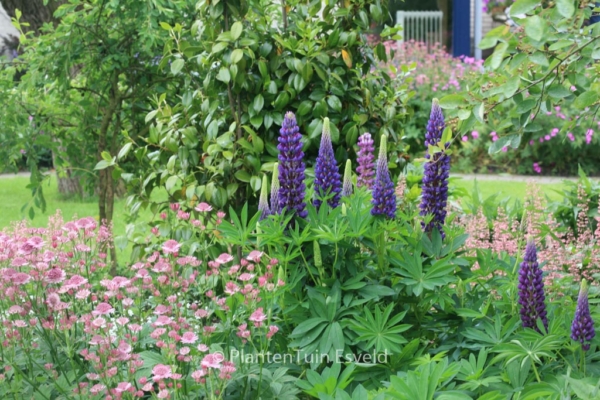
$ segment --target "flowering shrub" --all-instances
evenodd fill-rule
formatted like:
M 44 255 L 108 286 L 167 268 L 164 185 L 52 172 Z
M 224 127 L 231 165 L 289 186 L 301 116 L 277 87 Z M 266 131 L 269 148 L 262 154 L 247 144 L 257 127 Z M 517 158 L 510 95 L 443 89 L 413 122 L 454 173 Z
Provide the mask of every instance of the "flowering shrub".
M 489 147 L 495 143 L 503 136 L 511 132 L 510 125 L 503 131 L 495 131 L 486 126 L 477 125 L 470 135 L 463 135 L 462 141 L 458 147 L 460 156 L 454 165 L 457 170 L 468 172 L 494 172 L 499 171 L 523 174 L 566 175 L 575 175 L 580 167 L 590 174 L 597 175 L 600 171 L 600 167 L 593 156 L 600 150 L 600 140 L 596 131 L 600 128 L 599 121 L 588 115 L 582 115 L 568 104 L 561 106 L 557 106 L 545 113 L 540 113 L 531 128 L 534 132 L 529 131 L 524 133 L 518 149 L 513 149 L 506 146 L 500 148 L 498 153 L 490 156 Z M 567 130 L 560 129 L 565 121 L 572 121 L 572 127 Z
M 488 121 L 484 124 L 474 123 L 473 128 L 453 142 L 453 150 L 457 152 L 457 157 L 453 157 L 453 168 L 461 172 L 507 172 L 525 174 L 574 175 L 579 165 L 590 174 L 600 174 L 600 167 L 594 158 L 600 149 L 600 141 L 598 132 L 600 122 L 587 109 L 582 112 L 567 102 L 536 115 L 534 123 L 523 132 L 518 151 L 507 145 L 499 146 L 498 153 L 490 155 L 489 148 L 504 136 L 514 133 L 508 105 L 501 104 L 496 107 L 505 119 Z M 384 42 L 388 52 L 394 51 L 394 57 L 381 67 L 391 69 L 392 73 L 407 69 L 409 74 L 398 74 L 394 82 L 399 86 L 408 84 L 412 92 L 408 105 L 415 111 L 404 127 L 404 141 L 409 145 L 408 152 L 412 154 L 420 154 L 424 147 L 423 127 L 427 124 L 432 99 L 455 94 L 472 86 L 489 72 L 483 72 L 483 62 L 468 57 L 454 58 L 441 47 L 410 41 L 399 46 L 394 42 Z M 569 129 L 563 128 L 569 122 Z M 573 86 L 570 91 L 578 90 Z
M 255 249 L 239 260 L 227 252 L 203 262 L 192 250 L 173 239 L 158 240 L 159 248 L 117 276 L 108 276 L 104 258 L 110 232 L 90 218 L 64 223 L 58 214 L 51 221 L 48 228 L 34 229 L 19 223 L 11 232 L 0 233 L 0 267 L 1 357 L 0 394 L 5 399 L 15 395 L 30 398 L 139 398 L 150 396 L 160 398 L 222 398 L 227 393 L 238 390 L 257 390 L 246 377 L 250 373 L 263 373 L 251 370 L 230 357 L 233 350 L 242 351 L 247 348 L 266 350 L 271 346 L 271 338 L 279 331 L 277 300 L 285 282 L 277 277 L 277 260 Z M 172 206 L 172 213 L 181 216 L 182 209 Z M 201 205 L 202 212 L 208 213 L 210 207 Z
M 384 42 L 387 52 L 393 52 L 393 57 L 382 67 L 391 69 L 391 75 L 396 78 L 395 84 L 401 86 L 407 83 L 411 90 L 408 104 L 414 112 L 404 126 L 404 139 L 410 146 L 410 153 L 421 152 L 424 147 L 425 136 L 423 134 L 423 129 L 429 120 L 431 104 L 434 98 L 457 92 L 463 89 L 481 73 L 482 62 L 470 57 L 454 57 L 438 44 L 433 45 L 412 41 L 403 42 L 399 47 L 396 41 Z M 399 74 L 404 68 L 411 72 L 407 75 Z

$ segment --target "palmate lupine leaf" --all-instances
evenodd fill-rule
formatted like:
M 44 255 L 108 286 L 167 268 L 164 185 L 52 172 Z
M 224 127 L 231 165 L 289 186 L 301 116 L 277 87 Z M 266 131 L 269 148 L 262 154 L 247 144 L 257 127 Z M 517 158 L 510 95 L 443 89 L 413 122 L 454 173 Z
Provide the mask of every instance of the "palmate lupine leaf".
M 393 304 L 389 304 L 383 312 L 379 306 L 375 307 L 374 315 L 368 308 L 364 308 L 365 316 L 356 316 L 354 321 L 351 322 L 350 328 L 360 336 L 356 340 L 365 342 L 369 351 L 374 348 L 377 353 L 382 353 L 386 351 L 393 354 L 399 354 L 401 351 L 400 344 L 407 343 L 407 341 L 400 333 L 409 329 L 413 325 L 407 324 L 397 325 L 404 318 L 406 311 L 401 312 L 397 314 L 390 319 L 390 316 L 393 310 Z
M 423 400 L 443 399 L 450 400 L 468 400 L 472 397 L 458 391 L 444 391 L 442 390 L 445 383 L 450 381 L 458 372 L 461 364 L 455 363 L 448 364 L 448 359 L 444 358 L 439 362 L 432 362 L 419 366 L 416 370 L 408 371 L 404 377 L 394 376 L 390 377 L 391 390 L 387 392 L 388 398 L 407 400 L 412 400 L 416 399 Z
M 498 353 L 491 362 L 493 363 L 500 360 L 505 360 L 505 365 L 509 364 L 513 361 L 523 362 L 527 359 L 534 363 L 541 364 L 543 358 L 555 358 L 555 352 L 563 347 L 564 341 L 559 335 L 549 334 L 544 336 L 535 332 L 538 337 L 536 341 L 530 341 L 514 339 L 510 343 L 506 343 L 495 346 L 491 351 Z
M 391 263 L 399 267 L 392 270 L 405 278 L 401 282 L 402 285 L 406 285 L 412 292 L 416 296 L 420 296 L 424 290 L 432 290 L 438 287 L 446 285 L 456 279 L 452 272 L 458 267 L 451 263 L 449 256 L 436 261 L 432 264 L 424 265 L 422 256 L 422 249 L 421 244 L 417 245 L 412 254 L 407 251 L 403 251 L 400 253 L 389 252 L 392 254 Z

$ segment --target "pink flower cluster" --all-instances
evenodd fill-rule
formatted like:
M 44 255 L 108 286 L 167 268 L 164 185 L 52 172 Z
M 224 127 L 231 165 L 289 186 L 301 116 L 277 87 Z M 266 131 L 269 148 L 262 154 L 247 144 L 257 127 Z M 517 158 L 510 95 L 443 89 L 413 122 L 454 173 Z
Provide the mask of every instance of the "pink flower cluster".
M 489 249 L 497 253 L 517 254 L 519 250 L 519 243 L 523 243 L 527 237 L 534 238 L 539 245 L 538 258 L 545 263 L 543 267 L 545 273 L 544 277 L 546 286 L 556 288 L 552 295 L 561 296 L 561 288 L 557 286 L 563 277 L 569 277 L 577 282 L 583 279 L 597 283 L 594 275 L 600 274 L 600 218 L 598 218 L 599 228 L 592 232 L 588 218 L 589 204 L 583 188 L 579 187 L 579 199 L 577 223 L 577 229 L 561 233 L 560 225 L 548 211 L 537 185 L 531 182 L 526 200 L 524 219 L 520 222 L 515 219 L 509 219 L 503 209 L 499 208 L 491 229 L 487 219 L 480 210 L 476 214 L 467 215 L 457 221 L 469 235 L 465 247 L 474 256 L 474 249 Z M 473 270 L 479 269 L 479 265 L 475 263 Z
M 191 393 L 184 383 L 188 375 L 212 394 L 222 393 L 237 370 L 232 360 L 227 360 L 219 349 L 224 337 L 230 346 L 266 346 L 278 329 L 275 324 L 278 318 L 273 306 L 284 282 L 277 278 L 278 261 L 255 249 L 239 260 L 227 251 L 214 258 L 203 252 L 198 256 L 190 252 L 190 244 L 171 238 L 158 238 L 155 248 L 143 259 L 113 276 L 108 275 L 105 252 L 111 244 L 110 230 L 89 218 L 64 223 L 59 215 L 50 219 L 49 228 L 29 228 L 24 224 L 17 224 L 12 231 L 0 232 L 0 343 L 2 347 L 0 370 L 14 368 L 37 373 L 25 366 L 33 362 L 43 365 L 49 382 L 69 382 L 73 393 L 85 398 L 99 396 L 108 399 L 155 396 L 159 398 L 206 397 L 204 392 Z M 193 212 L 209 214 L 213 207 L 201 202 L 191 213 L 179 205 L 170 205 L 170 211 L 180 223 L 195 226 Z M 226 215 L 218 211 L 212 229 L 216 229 Z M 215 240 L 211 245 L 227 248 L 227 244 Z M 230 332 L 230 323 L 237 327 L 237 334 Z M 38 382 L 34 375 L 30 382 Z
M 395 41 L 383 42 L 388 52 L 395 49 L 395 56 L 388 64 L 391 68 L 391 77 L 396 76 L 396 71 L 405 66 L 414 68 L 415 74 L 410 81 L 411 87 L 415 89 L 420 88 L 417 92 L 417 96 L 421 93 L 425 94 L 421 88 L 428 87 L 434 92 L 453 92 L 461 90 L 461 81 L 470 74 L 481 74 L 483 60 L 477 61 L 473 58 L 463 56 L 456 58 L 450 54 L 439 44 L 431 45 L 421 42 L 411 41 L 403 42 L 399 47 Z

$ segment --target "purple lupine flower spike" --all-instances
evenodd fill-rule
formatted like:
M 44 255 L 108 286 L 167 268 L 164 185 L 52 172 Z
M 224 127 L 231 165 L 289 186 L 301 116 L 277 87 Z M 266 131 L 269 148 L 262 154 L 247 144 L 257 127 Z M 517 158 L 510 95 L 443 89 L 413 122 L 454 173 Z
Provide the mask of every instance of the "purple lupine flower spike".
M 576 341 L 580 342 L 584 351 L 589 350 L 591 341 L 595 336 L 594 324 L 590 312 L 588 298 L 588 288 L 587 281 L 583 278 L 581 285 L 576 310 L 571 329 L 571 338 Z
M 424 216 L 431 214 L 432 218 L 429 223 L 422 222 L 422 226 L 425 232 L 429 233 L 436 227 L 443 237 L 446 237 L 443 228 L 446 216 L 446 210 L 448 195 L 448 181 L 450 169 L 450 156 L 443 152 L 437 152 L 432 156 L 428 153 L 424 156 L 429 160 L 425 163 L 422 190 L 422 198 L 420 206 L 421 211 L 419 215 Z M 434 99 L 428 124 L 425 142 L 427 146 L 439 145 L 445 125 L 443 114 L 437 99 Z M 445 143 L 444 146 L 448 147 L 450 143 Z
M 372 197 L 372 204 L 371 215 L 383 215 L 389 218 L 394 218 L 396 211 L 396 201 L 394 185 L 390 178 L 387 161 L 387 152 L 386 137 L 384 134 L 381 139 L 379 156 L 377 162 L 377 166 L 375 182 L 373 186 Z
M 279 192 L 280 188 L 279 177 L 279 163 L 274 163 L 273 169 L 273 173 L 271 185 L 271 193 L 270 198 L 271 214 L 279 214 L 281 210 L 280 211 L 279 204 Z
M 286 112 L 280 132 L 278 148 L 279 152 L 279 178 L 280 188 L 278 193 L 279 199 L 278 203 L 280 210 L 294 213 L 303 219 L 307 216 L 306 205 L 304 201 L 305 195 L 305 165 L 303 161 L 304 154 L 302 148 L 301 135 L 296 120 L 295 115 L 291 112 Z
M 433 99 L 432 103 L 432 107 L 429 120 L 427 126 L 425 141 L 425 146 L 436 145 L 441 140 L 443 132 L 445 128 L 445 122 L 442 110 L 437 99 Z
M 543 280 L 543 273 L 537 261 L 537 256 L 536 247 L 534 241 L 530 240 L 526 246 L 524 260 L 520 265 L 518 290 L 519 294 L 520 313 L 523 327 L 528 327 L 539 331 L 537 324 L 539 318 L 542 322 L 547 332 L 548 326 Z
M 358 138 L 358 146 L 359 148 L 357 156 L 357 164 L 358 162 L 357 171 L 358 176 L 357 183 L 357 187 L 364 187 L 371 189 L 373 185 L 373 179 L 375 174 L 374 167 L 374 142 L 369 133 L 365 133 Z
M 312 201 L 315 207 L 321 207 L 323 197 L 329 196 L 327 202 L 330 207 L 334 208 L 338 206 L 341 198 L 341 177 L 336 162 L 332 145 L 329 119 L 325 118 L 323 124 L 322 136 L 318 155 L 315 167 L 315 178 L 314 182 L 316 199 Z
M 353 190 L 352 181 L 352 172 L 351 161 L 349 158 L 346 162 L 343 180 L 342 195 L 342 196 L 346 197 L 351 195 Z
M 271 213 L 268 202 L 268 191 L 267 180 L 266 176 L 263 176 L 261 190 L 259 200 L 258 209 L 261 213 L 260 220 L 262 220 L 270 215 Z

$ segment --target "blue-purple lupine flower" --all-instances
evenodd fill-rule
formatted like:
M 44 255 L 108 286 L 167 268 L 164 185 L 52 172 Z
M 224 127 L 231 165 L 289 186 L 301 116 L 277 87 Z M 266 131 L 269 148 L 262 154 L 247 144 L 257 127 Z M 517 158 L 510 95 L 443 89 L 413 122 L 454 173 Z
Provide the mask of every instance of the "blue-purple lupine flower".
M 262 220 L 269 216 L 271 213 L 268 202 L 268 189 L 266 176 L 263 176 L 261 190 L 259 200 L 258 209 L 260 212 L 260 220 Z
M 381 137 L 379 156 L 377 162 L 377 166 L 375 182 L 373 186 L 372 195 L 372 204 L 371 215 L 383 215 L 389 218 L 395 218 L 396 208 L 396 200 L 394 184 L 392 182 L 389 173 L 387 161 L 387 152 L 386 137 L 385 135 Z
M 346 162 L 343 180 L 342 192 L 342 196 L 346 197 L 351 195 L 353 191 L 352 180 L 352 170 L 351 161 L 349 158 Z
M 314 184 L 316 199 L 313 200 L 313 204 L 316 208 L 321 206 L 323 198 L 328 197 L 327 203 L 330 207 L 334 208 L 338 206 L 341 198 L 341 177 L 336 162 L 332 145 L 329 118 L 324 119 L 321 141 L 318 155 L 315 167 L 315 177 Z
M 279 214 L 281 210 L 279 206 L 279 192 L 280 188 L 279 177 L 279 163 L 274 163 L 273 169 L 273 173 L 271 185 L 270 206 L 272 214 Z
M 422 190 L 422 198 L 420 206 L 421 211 L 420 216 L 432 215 L 432 220 L 428 223 L 422 222 L 422 226 L 425 232 L 430 232 L 436 227 L 443 238 L 445 235 L 443 228 L 446 216 L 446 210 L 448 195 L 448 181 L 450 169 L 450 156 L 442 152 L 437 152 L 432 156 L 428 153 L 424 156 L 429 160 L 425 163 Z M 441 140 L 445 125 L 443 114 L 437 99 L 434 99 L 428 124 L 425 142 L 427 146 L 439 145 Z M 450 145 L 446 142 L 445 147 Z
M 305 165 L 303 161 L 304 154 L 302 148 L 301 136 L 294 113 L 288 111 L 285 115 L 280 132 L 278 148 L 279 152 L 279 176 L 280 188 L 278 193 L 279 199 L 278 203 L 281 211 L 293 212 L 303 219 L 307 216 L 306 205 L 304 201 L 305 195 Z
M 576 341 L 580 342 L 584 351 L 589 350 L 591 341 L 595 336 L 594 324 L 590 313 L 588 299 L 588 290 L 587 281 L 583 278 L 581 285 L 575 314 L 571 329 L 571 338 Z
M 365 133 L 358 138 L 358 145 L 359 149 L 357 155 L 357 176 L 358 174 L 357 183 L 357 187 L 364 187 L 372 189 L 375 172 L 374 167 L 374 142 L 369 133 Z
M 540 319 L 547 332 L 548 326 L 547 315 L 545 303 L 545 299 L 543 279 L 543 273 L 537 261 L 537 255 L 535 243 L 531 240 L 526 245 L 524 260 L 520 265 L 518 290 L 519 294 L 520 314 L 523 326 L 532 328 L 538 331 L 537 320 Z

